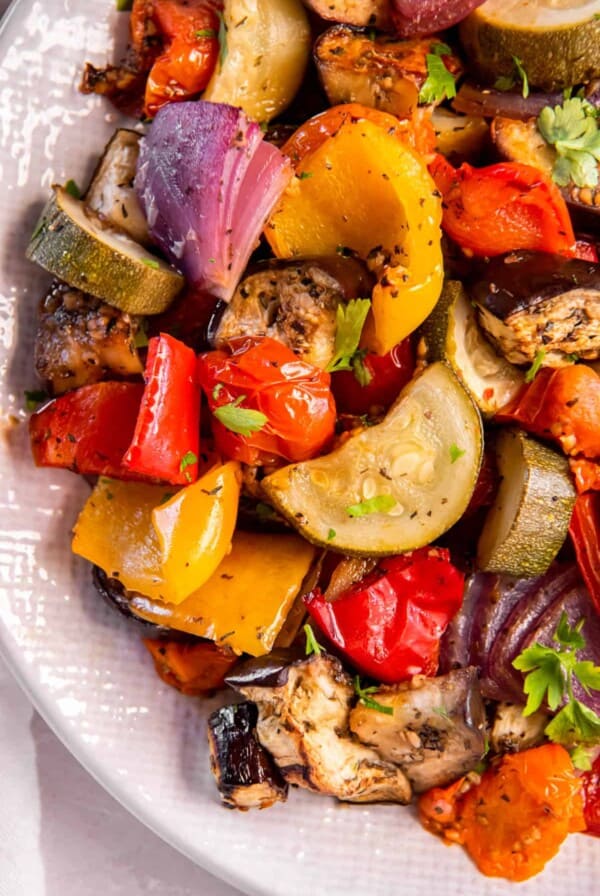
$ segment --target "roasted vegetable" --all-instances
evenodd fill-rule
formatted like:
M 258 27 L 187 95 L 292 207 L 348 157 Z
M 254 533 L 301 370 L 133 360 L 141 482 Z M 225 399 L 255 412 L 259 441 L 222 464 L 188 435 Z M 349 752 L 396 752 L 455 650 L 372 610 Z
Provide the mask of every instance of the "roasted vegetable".
M 471 400 L 450 369 L 441 362 L 427 368 L 423 374 L 409 383 L 381 423 L 353 435 L 332 453 L 278 470 L 265 478 L 262 485 L 274 506 L 309 540 L 340 552 L 361 555 L 389 555 L 428 545 L 451 526 L 464 512 L 474 488 L 481 460 L 482 440 L 480 417 Z
M 494 716 L 489 738 L 491 752 L 500 754 L 520 752 L 540 745 L 544 739 L 544 730 L 550 718 L 547 712 L 540 710 L 526 717 L 523 713 L 524 705 L 516 703 L 504 701 L 497 704 L 494 709 Z
M 383 760 L 376 751 L 356 742 L 347 734 L 350 709 L 355 696 L 351 681 L 336 658 L 325 654 L 315 655 L 295 662 L 275 675 L 274 684 L 268 684 L 264 678 L 256 684 L 247 683 L 243 666 L 228 681 L 247 698 L 257 704 L 259 713 L 257 732 L 260 743 L 271 753 L 287 782 L 349 802 L 370 802 L 389 801 L 407 803 L 411 795 L 410 784 L 402 771 L 391 763 Z
M 136 347 L 136 337 L 139 331 L 139 320 L 88 294 L 55 280 L 41 303 L 34 353 L 36 371 L 51 395 L 55 395 L 103 380 L 138 376 L 144 371 Z
M 278 801 L 286 801 L 288 786 L 270 756 L 259 742 L 256 733 L 258 711 L 254 704 L 247 702 L 223 707 L 211 714 L 208 720 L 208 734 L 211 768 L 224 804 L 228 807 L 244 810 L 252 808 L 266 808 Z
M 391 8 L 392 20 L 397 31 L 404 36 L 411 36 L 415 34 L 428 34 L 448 28 L 461 21 L 472 10 L 481 4 L 484 0 L 391 0 Z
M 391 26 L 390 10 L 391 4 L 390 0 L 306 0 L 307 5 L 319 16 L 324 19 L 361 27 L 375 27 L 385 30 L 389 30 Z
M 225 677 L 238 660 L 237 656 L 229 649 L 208 641 L 196 639 L 187 642 L 175 639 L 154 640 L 146 637 L 143 642 L 153 659 L 157 674 L 165 683 L 190 696 L 206 696 L 223 687 Z
M 531 364 L 539 354 L 545 367 L 572 364 L 574 359 L 594 360 L 600 356 L 600 266 L 595 263 L 544 252 L 514 252 L 494 259 L 475 276 L 469 288 L 470 297 L 476 303 L 480 323 L 503 356 L 513 363 Z
M 474 768 L 485 753 L 485 713 L 478 682 L 477 670 L 471 667 L 433 678 L 418 676 L 403 684 L 381 688 L 369 693 L 369 700 L 392 710 L 392 715 L 359 702 L 350 714 L 350 728 L 360 741 L 373 748 L 386 760 L 400 766 L 410 781 L 416 793 L 449 783 Z
M 314 54 L 319 74 L 329 101 L 333 105 L 344 103 L 359 103 L 391 113 L 401 118 L 411 117 L 419 101 L 419 93 L 428 76 L 427 56 L 440 41 L 435 38 L 429 38 L 401 41 L 389 36 L 361 32 L 345 25 L 337 25 L 322 34 L 315 45 Z M 442 57 L 447 70 L 456 77 L 463 71 L 459 58 L 448 52 Z
M 546 571 L 565 541 L 576 497 L 566 459 L 553 450 L 526 436 L 522 430 L 513 429 L 500 431 L 495 443 L 500 480 L 500 485 L 495 501 L 486 517 L 477 547 L 477 561 L 479 568 L 485 571 L 500 572 L 525 578 L 537 575 Z
M 265 262 L 241 281 L 229 305 L 224 309 L 214 333 L 213 342 L 217 349 L 225 349 L 230 340 L 240 337 L 257 336 L 268 336 L 283 343 L 304 361 L 324 369 L 333 358 L 336 330 L 336 310 L 339 302 L 370 294 L 372 283 L 365 267 L 357 260 L 337 255 L 331 258 Z
M 435 108 L 432 114 L 432 122 L 435 133 L 437 151 L 445 156 L 454 164 L 476 161 L 489 141 L 489 126 L 483 117 L 472 115 L 460 115 L 445 108 Z
M 62 187 L 55 186 L 53 195 L 47 204 L 32 236 L 27 251 L 27 257 L 76 288 L 88 292 L 127 312 L 134 314 L 156 314 L 165 310 L 182 287 L 184 281 L 180 274 L 136 243 L 122 230 L 116 229 Z

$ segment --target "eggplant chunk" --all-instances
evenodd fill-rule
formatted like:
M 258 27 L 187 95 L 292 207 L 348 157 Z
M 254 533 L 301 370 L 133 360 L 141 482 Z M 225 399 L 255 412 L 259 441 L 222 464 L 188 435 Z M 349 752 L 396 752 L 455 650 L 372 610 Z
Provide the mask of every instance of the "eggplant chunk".
M 110 378 L 137 376 L 144 373 L 134 339 L 139 328 L 139 319 L 61 281 L 55 280 L 42 301 L 34 352 L 36 371 L 51 394 L 57 395 L 72 389 Z
M 323 19 L 339 22 L 361 27 L 376 27 L 386 30 L 392 28 L 391 15 L 391 0 L 305 0 L 307 6 Z
M 287 782 L 314 791 L 334 796 L 343 801 L 358 802 L 390 801 L 407 804 L 411 797 L 410 784 L 402 770 L 384 759 L 374 750 L 353 740 L 348 730 L 349 714 L 355 695 L 351 682 L 337 658 L 322 653 L 300 660 L 269 676 L 256 670 L 256 684 L 252 683 L 252 675 L 244 672 L 243 666 L 236 673 L 236 679 L 226 679 L 239 689 L 246 698 L 255 702 L 258 707 L 257 735 L 262 745 L 271 753 Z
M 549 720 L 549 713 L 539 710 L 526 718 L 523 714 L 524 706 L 510 702 L 501 702 L 496 705 L 494 718 L 490 734 L 490 748 L 492 752 L 501 754 L 518 752 L 538 746 L 544 741 L 544 730 Z
M 370 294 L 371 280 L 362 263 L 352 258 L 336 257 L 331 258 L 268 262 L 261 265 L 240 283 L 231 301 L 225 309 L 215 332 L 214 343 L 217 348 L 224 348 L 233 338 L 247 336 L 268 336 L 281 342 L 291 349 L 303 360 L 324 369 L 334 355 L 336 328 L 336 313 L 339 302 Z
M 485 753 L 485 715 L 476 668 L 466 667 L 435 678 L 416 676 L 409 682 L 391 686 L 383 686 L 373 694 L 373 699 L 385 706 L 393 706 L 393 715 L 388 715 L 359 703 L 350 713 L 350 728 L 360 741 L 373 748 L 383 759 L 401 766 L 416 793 L 447 784 L 473 769 Z
M 435 38 L 423 38 L 408 40 L 400 40 L 383 35 L 372 36 L 343 25 L 337 25 L 324 32 L 315 44 L 314 57 L 324 89 L 332 105 L 355 102 L 403 117 L 410 116 L 418 104 L 420 90 L 428 76 L 426 56 L 439 41 Z M 460 61 L 455 56 L 444 56 L 444 62 L 453 75 L 457 75 L 463 70 Z
M 509 361 L 516 364 L 532 363 L 539 351 L 544 351 L 543 360 L 544 366 L 559 366 L 573 361 L 573 354 L 583 360 L 594 360 L 600 357 L 600 265 L 579 259 L 568 259 L 558 255 L 523 251 L 493 258 L 469 287 L 470 298 L 477 304 L 478 321 L 500 353 Z
M 286 801 L 288 787 L 267 751 L 260 744 L 256 735 L 257 709 L 254 704 L 247 702 L 223 707 L 211 714 L 208 720 L 208 736 L 211 768 L 224 804 L 230 808 L 237 808 L 244 811 L 253 808 L 267 808 L 279 801 Z

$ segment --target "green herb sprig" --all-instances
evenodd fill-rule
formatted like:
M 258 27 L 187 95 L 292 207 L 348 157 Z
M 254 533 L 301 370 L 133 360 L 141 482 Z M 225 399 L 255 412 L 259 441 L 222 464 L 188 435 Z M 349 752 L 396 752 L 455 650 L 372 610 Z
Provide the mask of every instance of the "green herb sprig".
M 360 702 L 368 708 L 372 709 L 387 715 L 393 715 L 394 711 L 393 707 L 379 703 L 371 695 L 381 690 L 377 685 L 364 688 L 361 685 L 360 676 L 356 675 L 354 679 L 354 689 L 358 697 Z
M 362 331 L 366 318 L 371 306 L 371 301 L 367 299 L 354 299 L 345 304 L 341 303 L 337 306 L 336 317 L 336 332 L 333 357 L 326 368 L 328 372 L 334 372 L 342 370 L 352 370 L 355 358 L 359 351 L 358 347 Z
M 456 96 L 456 85 L 455 78 L 446 66 L 441 56 L 451 55 L 452 51 L 450 47 L 443 43 L 437 43 L 432 48 L 432 52 L 426 55 L 427 77 L 421 88 L 419 95 L 419 102 L 425 104 L 440 102 L 446 99 L 451 99 Z
M 561 186 L 565 186 L 571 181 L 578 187 L 594 187 L 599 183 L 598 166 L 600 159 L 600 130 L 598 126 L 597 110 L 584 98 L 575 96 L 565 99 L 562 105 L 544 107 L 537 119 L 538 129 L 546 142 L 555 148 L 558 156 L 553 169 L 553 180 Z

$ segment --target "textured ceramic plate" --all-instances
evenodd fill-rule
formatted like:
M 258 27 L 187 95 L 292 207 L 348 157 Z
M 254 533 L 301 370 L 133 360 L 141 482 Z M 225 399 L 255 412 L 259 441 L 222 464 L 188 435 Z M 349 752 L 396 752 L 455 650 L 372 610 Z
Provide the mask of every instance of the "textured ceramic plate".
M 48 281 L 45 275 L 24 259 L 25 245 L 52 182 L 74 178 L 83 184 L 118 118 L 100 99 L 79 96 L 76 87 L 84 59 L 100 63 L 113 57 L 115 30 L 126 22 L 114 9 L 114 0 L 23 0 L 11 10 L 0 39 L 0 181 L 4 195 L 0 208 L 0 407 L 2 414 L 0 481 L 0 649 L 45 718 L 77 758 L 128 809 L 171 844 L 214 873 L 250 893 L 277 896 L 323 893 L 329 896 L 443 894 L 497 896 L 514 892 L 513 886 L 479 877 L 459 848 L 448 849 L 419 828 L 410 810 L 394 806 L 351 807 L 300 792 L 292 793 L 288 803 L 260 813 L 242 814 L 221 809 L 209 771 L 204 720 L 213 705 L 180 696 L 160 683 L 138 638 L 100 603 L 91 587 L 88 567 L 69 553 L 70 529 L 85 496 L 86 486 L 71 474 L 33 469 L 29 457 L 22 392 L 33 386 L 32 351 L 36 303 Z M 600 842 L 574 835 L 544 875 L 519 887 L 521 896 L 582 896 L 596 892 L 600 873 Z

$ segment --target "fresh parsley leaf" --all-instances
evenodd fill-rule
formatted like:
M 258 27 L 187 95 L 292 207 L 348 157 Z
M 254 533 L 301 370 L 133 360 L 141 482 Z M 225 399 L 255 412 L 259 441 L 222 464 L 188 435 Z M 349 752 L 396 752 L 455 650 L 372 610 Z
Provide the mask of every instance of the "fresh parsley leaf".
M 466 453 L 466 450 L 460 448 L 454 443 L 452 443 L 449 450 L 450 454 L 450 459 L 452 465 L 462 456 Z
M 525 374 L 524 378 L 526 383 L 532 383 L 542 366 L 546 353 L 544 349 L 540 349 L 535 356 L 532 364 Z
M 334 355 L 326 368 L 329 373 L 341 370 L 351 370 L 354 356 L 357 351 L 364 323 L 372 303 L 369 299 L 354 299 L 345 304 L 341 303 L 337 306 L 336 317 L 336 332 L 334 350 Z
M 336 532 L 337 531 L 332 528 L 330 528 L 328 532 L 327 538 L 327 542 L 333 540 L 336 536 Z
M 365 387 L 369 385 L 372 379 L 372 375 L 371 373 L 364 363 L 364 358 L 368 351 L 358 349 L 353 356 L 351 363 L 355 378 L 361 387 Z
M 81 199 L 81 191 L 77 184 L 73 179 L 69 179 L 64 186 L 65 191 L 71 196 L 77 199 Z
M 421 88 L 419 95 L 419 103 L 429 104 L 456 97 L 456 84 L 455 79 L 444 63 L 441 55 L 448 55 L 453 51 L 446 45 L 441 43 L 434 46 L 431 53 L 426 54 L 427 78 Z
M 158 261 L 154 259 L 147 258 L 143 258 L 142 260 L 144 264 L 150 268 L 155 269 L 159 269 L 160 266 Z
M 576 768 L 582 771 L 587 771 L 591 770 L 592 766 L 589 750 L 579 743 L 570 753 L 571 760 L 575 768 Z
M 305 654 L 308 656 L 314 654 L 318 656 L 323 652 L 323 648 L 317 641 L 312 628 L 310 624 L 306 624 L 302 627 L 306 638 Z
M 44 390 L 25 390 L 24 393 L 26 410 L 34 411 L 38 405 L 47 400 L 49 396 Z
M 573 672 L 582 687 L 589 693 L 590 690 L 596 690 L 600 691 L 600 667 L 595 666 L 590 660 L 577 662 L 574 666 Z
M 514 75 L 502 75 L 497 78 L 494 84 L 494 89 L 505 92 L 510 91 L 515 85 L 515 80 Z
M 582 742 L 592 742 L 600 737 L 600 718 L 590 709 L 577 700 L 571 700 L 554 717 L 545 728 L 545 733 L 548 738 L 556 743 L 567 744 Z
M 303 180 L 311 178 L 313 176 L 313 172 L 308 171 L 304 171 L 297 174 L 296 176 L 299 180 Z
M 588 101 L 581 97 L 571 97 L 564 100 L 563 104 L 553 107 L 547 106 L 543 108 L 537 120 L 538 129 L 545 140 L 555 148 L 558 157 L 553 170 L 553 179 L 561 186 L 565 186 L 571 181 L 580 187 L 595 187 L 598 183 L 598 162 L 600 162 L 600 130 L 598 126 L 597 111 Z
M 522 715 L 529 716 L 539 709 L 546 698 L 551 710 L 556 710 L 562 699 L 565 691 L 566 679 L 559 655 L 555 650 L 539 644 L 535 644 L 525 650 L 514 660 L 513 665 L 517 670 L 528 673 L 525 678 L 524 691 L 528 698 Z
M 217 383 L 214 387 L 212 391 L 212 396 L 213 400 L 217 400 L 220 393 L 224 388 L 224 387 L 222 383 Z
M 198 459 L 195 453 L 191 451 L 187 451 L 183 456 L 180 463 L 180 471 L 185 472 L 189 466 L 197 463 Z M 186 473 L 186 477 L 188 480 L 191 479 L 190 474 Z
M 268 421 L 266 415 L 259 411 L 240 407 L 242 401 L 246 399 L 246 395 L 241 395 L 234 401 L 230 403 L 214 409 L 213 414 L 219 422 L 231 431 L 247 437 L 253 433 L 261 430 Z
M 571 627 L 566 612 L 563 611 L 553 637 L 554 641 L 564 647 L 570 648 L 576 650 L 582 649 L 585 645 L 586 641 L 581 632 L 584 621 L 582 618 L 575 627 Z
M 397 502 L 391 495 L 384 494 L 375 496 L 360 503 L 346 507 L 346 513 L 351 517 L 359 517 L 373 513 L 381 512 L 383 513 L 388 512 L 396 506 Z
M 528 98 L 530 91 L 528 77 L 522 62 L 518 57 L 513 55 L 512 58 L 517 74 L 521 81 L 522 85 L 522 94 L 523 98 Z
M 194 32 L 195 38 L 199 39 L 210 38 L 214 38 L 218 37 L 218 32 L 213 29 L 209 28 L 198 30 Z
M 369 708 L 388 715 L 393 715 L 394 711 L 393 707 L 381 704 L 370 696 L 370 695 L 379 691 L 379 686 L 371 686 L 364 689 L 361 685 L 360 677 L 357 675 L 354 679 L 354 689 L 362 704 Z

